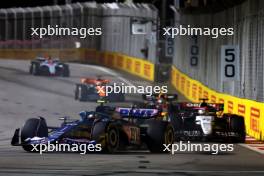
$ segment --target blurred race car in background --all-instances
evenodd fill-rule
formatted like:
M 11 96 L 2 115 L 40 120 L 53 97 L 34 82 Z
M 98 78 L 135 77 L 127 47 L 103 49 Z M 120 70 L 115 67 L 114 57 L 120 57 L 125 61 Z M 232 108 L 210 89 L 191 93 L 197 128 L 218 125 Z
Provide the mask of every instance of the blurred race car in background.
M 201 99 L 202 103 L 196 103 L 184 102 L 174 105 L 170 111 L 171 123 L 173 124 L 175 131 L 175 139 L 178 140 L 204 140 L 202 141 L 219 140 L 229 142 L 238 142 L 242 143 L 245 142 L 245 137 L 246 137 L 244 117 L 235 114 L 227 113 L 223 113 L 224 108 L 224 104 L 211 103 L 207 103 L 207 99 Z
M 48 142 L 54 144 L 101 144 L 102 151 L 106 152 L 113 153 L 119 150 L 126 149 L 130 147 L 138 149 L 146 144 L 146 145 L 151 152 L 163 152 L 163 144 L 172 144 L 174 141 L 174 133 L 172 125 L 169 122 L 157 120 L 158 111 L 154 109 L 139 109 L 119 107 L 118 108 L 101 105 L 96 108 L 96 111 L 84 111 L 80 112 L 81 120 L 71 120 L 66 117 L 61 118 L 63 122 L 60 127 L 51 127 L 47 126 L 46 121 L 43 117 L 35 118 L 31 118 L 27 120 L 21 130 L 21 134 L 19 128 L 15 130 L 15 133 L 12 139 L 11 144 L 15 146 L 22 146 L 24 150 L 31 152 L 34 147 L 30 144 L 47 144 Z
M 169 120 L 170 117 L 169 116 L 170 113 L 168 112 L 172 109 L 170 107 L 174 105 L 175 104 L 178 97 L 178 95 L 176 94 L 165 94 L 162 93 L 158 94 L 150 94 L 152 95 L 143 94 L 142 97 L 144 101 L 145 102 L 140 103 L 136 103 L 137 106 L 143 108 L 157 109 L 159 112 L 161 116 L 164 120 Z
M 145 106 L 151 108 L 151 107 L 159 109 L 160 108 L 166 109 L 171 105 L 176 102 L 177 98 L 178 98 L 177 94 L 167 94 L 162 93 L 158 94 L 153 94 L 149 95 L 145 94 L 142 95 L 143 101 L 144 99 L 143 106 Z
M 106 100 L 110 102 L 121 102 L 125 101 L 125 95 L 122 93 L 115 93 L 113 92 L 106 94 L 106 86 L 113 86 L 110 84 L 110 80 L 106 79 L 102 79 L 101 76 L 96 77 L 98 78 L 83 78 L 81 79 L 81 83 L 76 84 L 74 93 L 75 95 L 75 100 L 84 101 L 96 101 L 100 99 L 102 99 Z
M 34 75 L 53 76 L 58 76 L 69 77 L 70 75 L 69 65 L 61 62 L 60 63 L 59 59 L 53 59 L 50 57 L 45 58 L 43 57 L 37 57 L 35 60 L 31 61 L 29 70 L 30 74 Z

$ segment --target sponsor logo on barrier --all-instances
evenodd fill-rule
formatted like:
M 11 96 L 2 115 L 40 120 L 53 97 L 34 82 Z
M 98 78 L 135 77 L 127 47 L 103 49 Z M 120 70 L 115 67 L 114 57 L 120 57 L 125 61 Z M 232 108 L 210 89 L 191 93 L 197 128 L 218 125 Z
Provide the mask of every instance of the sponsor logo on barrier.
M 103 54 L 103 58 L 104 60 L 103 61 L 104 65 L 108 66 L 108 59 L 109 61 L 107 54 L 105 53 Z
M 202 87 L 199 86 L 198 90 L 198 94 L 200 98 L 203 98 L 202 95 L 203 97 L 202 92 L 203 92 Z
M 141 73 L 141 68 L 140 70 L 141 66 L 141 65 L 140 61 L 135 61 L 135 70 L 134 71 L 139 74 Z
M 98 60 L 99 65 L 100 63 L 104 65 L 105 65 L 104 61 L 104 57 L 99 57 Z
M 176 84 L 176 74 L 174 68 L 172 71 L 172 82 L 176 88 L 177 85 Z
M 90 51 L 85 51 L 84 55 L 85 53 L 85 56 L 84 56 L 86 60 L 90 60 L 94 57 L 92 57 L 92 52 Z
M 232 113 L 233 111 L 233 102 L 232 101 L 228 101 L 228 113 Z
M 111 53 L 110 55 L 108 55 L 107 61 L 107 65 L 110 66 L 114 66 L 114 57 Z
M 197 86 L 198 85 L 194 84 L 192 86 L 192 98 L 195 99 L 197 98 L 196 94 L 197 90 Z
M 148 77 L 150 77 L 150 73 L 151 67 L 149 64 L 144 64 L 144 75 Z
M 223 100 L 225 99 L 219 98 L 219 103 L 224 104 L 225 101 Z
M 246 109 L 245 105 L 239 104 L 238 105 L 238 114 L 240 114 L 244 115 L 246 113 Z
M 183 77 L 181 77 L 181 89 L 184 93 L 185 83 L 185 78 Z
M 126 62 L 126 68 L 127 70 L 131 70 L 132 66 L 132 60 L 131 59 L 127 59 Z
M 179 73 L 176 73 L 176 86 L 178 87 L 180 84 L 180 80 L 179 82 L 180 78 L 180 77 Z
M 251 107 L 250 112 L 250 127 L 253 131 L 258 132 L 259 132 L 259 125 L 260 111 L 259 109 Z
M 74 58 L 78 53 L 77 52 L 79 51 L 75 50 L 66 50 L 68 51 L 61 52 L 59 56 L 61 57 L 59 58 Z
M 92 59 L 95 58 L 96 58 L 96 51 L 92 51 L 90 54 L 90 55 Z
M 212 95 L 211 96 L 211 101 L 212 103 L 216 103 L 216 96 Z
M 186 91 L 187 96 L 190 96 L 190 82 L 191 81 L 187 80 Z
M 208 92 L 204 90 L 204 98 L 208 98 Z
M 101 63 L 104 63 L 102 64 L 107 65 L 107 61 L 106 54 L 104 53 L 100 53 L 99 55 L 101 59 Z M 99 58 L 99 60 L 100 60 L 100 59 Z
M 123 62 L 124 64 L 123 60 L 124 61 L 122 56 L 117 56 L 117 65 L 119 68 L 123 68 Z

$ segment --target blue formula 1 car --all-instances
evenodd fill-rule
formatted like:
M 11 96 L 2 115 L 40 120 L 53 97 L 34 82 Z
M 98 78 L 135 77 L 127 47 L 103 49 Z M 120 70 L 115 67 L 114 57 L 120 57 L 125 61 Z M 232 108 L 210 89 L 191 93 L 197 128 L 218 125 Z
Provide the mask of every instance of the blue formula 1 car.
M 163 152 L 164 144 L 172 144 L 174 141 L 174 130 L 171 124 L 167 121 L 163 121 L 158 118 L 159 114 L 157 109 L 146 109 L 124 108 L 116 108 L 102 105 L 97 107 L 95 111 L 82 111 L 80 114 L 80 120 L 71 120 L 65 117 L 63 118 L 63 122 L 60 127 L 51 127 L 47 126 L 46 121 L 43 117 L 35 118 L 31 118 L 27 120 L 21 130 L 16 128 L 11 144 L 15 146 L 22 146 L 24 150 L 31 152 L 34 144 L 39 144 L 55 143 L 58 144 L 100 144 L 102 151 L 109 153 L 113 153 L 117 151 L 135 147 L 137 149 L 146 145 L 151 152 Z
M 33 75 L 52 76 L 58 76 L 69 77 L 70 75 L 69 65 L 61 62 L 57 59 L 53 59 L 50 57 L 46 58 L 42 57 L 37 57 L 35 60 L 31 61 L 29 69 L 29 73 Z

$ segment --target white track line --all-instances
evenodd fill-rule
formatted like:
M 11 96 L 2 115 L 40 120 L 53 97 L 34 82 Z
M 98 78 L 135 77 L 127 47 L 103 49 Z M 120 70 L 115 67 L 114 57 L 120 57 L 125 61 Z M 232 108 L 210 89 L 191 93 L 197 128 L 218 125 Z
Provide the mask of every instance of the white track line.
M 229 174 L 246 173 L 250 174 L 251 173 L 259 174 L 264 173 L 264 170 L 259 170 L 255 171 L 249 170 L 232 170 L 234 171 L 226 170 L 171 170 L 151 169 L 139 170 L 137 169 L 129 171 L 125 170 L 119 170 L 121 169 L 118 170 L 107 170 L 102 172 L 106 174 L 107 175 L 113 173 L 113 172 L 116 173 L 120 172 L 120 173 L 124 172 L 128 172 L 128 174 L 138 173 L 142 174 L 143 173 L 152 173 L 150 174 L 159 173 L 167 174 L 174 173 L 191 173 L 189 174 L 204 173 L 206 174 L 211 173 L 224 173 Z M 70 172 L 68 173 L 75 172 L 83 172 L 94 173 L 92 172 L 98 173 L 98 170 L 96 169 L 93 170 L 89 169 L 67 169 L 69 170 L 61 169 L 25 169 L 21 168 L 15 169 L 10 169 L 6 168 L 8 169 L 2 169 L 1 168 L 0 173 L 4 173 L 6 172 L 10 173 L 14 173 L 18 172 L 27 173 L 27 172 L 35 174 L 39 173 L 50 174 L 55 174 L 49 172 L 56 172 L 61 173 Z

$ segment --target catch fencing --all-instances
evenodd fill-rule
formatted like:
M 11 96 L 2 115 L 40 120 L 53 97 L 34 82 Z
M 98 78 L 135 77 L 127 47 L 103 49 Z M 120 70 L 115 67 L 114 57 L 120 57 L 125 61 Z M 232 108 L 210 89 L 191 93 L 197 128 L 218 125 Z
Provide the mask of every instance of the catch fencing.
M 95 49 L 98 51 L 107 51 L 116 52 L 150 61 L 154 63 L 156 59 L 156 49 L 157 11 L 153 5 L 148 4 L 118 3 L 100 4 L 93 2 L 88 2 L 86 3 L 77 3 L 58 6 L 59 5 L 29 8 L 22 8 L 0 9 L 0 49 L 65 49 L 80 48 Z M 48 26 L 55 27 L 56 25 L 61 28 L 102 28 L 102 35 L 87 35 L 87 37 L 82 39 L 78 36 L 71 35 L 69 36 L 47 36 L 40 39 L 39 36 L 31 36 L 32 32 L 31 28 L 47 28 Z

